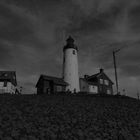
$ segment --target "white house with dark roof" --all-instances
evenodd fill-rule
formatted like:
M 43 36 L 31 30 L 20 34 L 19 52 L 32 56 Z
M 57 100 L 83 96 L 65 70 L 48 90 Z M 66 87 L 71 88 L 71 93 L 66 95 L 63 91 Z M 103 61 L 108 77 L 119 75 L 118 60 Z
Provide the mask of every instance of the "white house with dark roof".
M 15 87 L 17 87 L 16 72 L 14 71 L 0 71 L 0 94 L 8 93 L 13 94 L 15 94 L 17 90 L 17 88 Z
M 87 92 L 91 94 L 98 94 L 96 93 L 103 94 L 113 94 L 113 84 L 114 84 L 110 78 L 105 74 L 103 69 L 100 69 L 100 72 L 96 74 L 90 76 L 86 75 L 85 74 L 84 78 L 80 78 L 80 91 L 83 92 Z

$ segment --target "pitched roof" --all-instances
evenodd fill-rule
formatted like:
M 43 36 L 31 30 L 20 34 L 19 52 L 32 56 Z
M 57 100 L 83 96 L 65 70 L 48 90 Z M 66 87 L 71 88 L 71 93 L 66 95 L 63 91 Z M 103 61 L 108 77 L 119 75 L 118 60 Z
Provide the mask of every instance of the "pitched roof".
M 17 84 L 16 76 L 16 72 L 14 71 L 0 71 L 0 80 L 2 81 L 6 80 L 11 82 L 12 84 L 16 86 Z
M 89 76 L 86 78 L 88 80 L 92 78 L 97 78 L 101 75 L 104 74 L 111 83 L 114 84 L 110 78 L 103 72 L 101 74 L 99 71 L 99 73 Z
M 42 75 L 39 77 L 45 80 L 52 81 L 54 84 L 66 86 L 69 84 L 67 83 L 61 78 L 50 76 L 44 75 Z M 37 82 L 37 84 L 36 87 L 38 84 Z M 38 80 L 38 82 L 39 82 L 39 81 Z
M 98 77 L 101 73 L 98 73 L 87 77 L 87 79 L 94 78 Z

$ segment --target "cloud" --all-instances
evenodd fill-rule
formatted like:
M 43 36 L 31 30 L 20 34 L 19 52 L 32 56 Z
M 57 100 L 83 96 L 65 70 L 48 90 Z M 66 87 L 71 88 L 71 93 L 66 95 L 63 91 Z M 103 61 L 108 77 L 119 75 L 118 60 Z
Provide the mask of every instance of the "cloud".
M 140 25 L 139 27 L 140 21 L 140 16 L 139 18 L 140 12 L 140 5 L 138 5 L 136 6 L 131 8 L 129 12 L 129 16 L 132 24 L 131 23 L 131 27 L 133 31 L 133 32 L 138 33 L 140 32 Z
M 102 0 L 86 0 L 88 1 L 80 0 L 73 0 L 73 3 L 77 4 L 84 13 L 84 14 L 89 16 L 89 15 L 93 14 L 94 16 L 96 12 L 96 14 L 99 12 L 104 12 L 105 11 L 112 6 L 115 2 L 115 0 L 110 0 L 106 1 Z
M 0 28 L 1 32 L 0 33 L 0 38 L 2 39 L 6 39 L 12 41 L 16 41 L 14 40 L 18 41 L 23 39 L 25 37 L 23 36 L 28 36 L 32 34 L 33 31 L 32 30 L 30 27 L 31 25 L 26 18 L 24 18 L 21 16 L 20 16 L 14 12 L 13 11 L 10 7 L 6 6 L 7 5 L 0 4 L 0 11 L 1 21 L 4 23 L 1 23 Z M 17 12 L 19 12 L 18 10 Z M 26 23 L 25 21 L 26 19 Z

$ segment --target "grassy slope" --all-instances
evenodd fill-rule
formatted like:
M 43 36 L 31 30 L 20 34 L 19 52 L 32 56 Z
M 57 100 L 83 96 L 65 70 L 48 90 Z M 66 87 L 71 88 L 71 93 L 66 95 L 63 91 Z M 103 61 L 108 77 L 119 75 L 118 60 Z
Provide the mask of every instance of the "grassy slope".
M 119 139 L 123 138 L 128 140 L 131 139 L 140 139 L 140 101 L 135 100 L 130 98 L 97 97 L 93 97 L 61 96 L 48 96 L 26 95 L 16 96 L 4 95 L 0 95 L 0 139 L 8 138 L 9 139 L 18 139 L 16 140 L 25 139 L 32 139 L 30 140 L 39 139 L 43 140 L 46 139 L 82 139 L 94 140 L 93 139 L 100 140 L 101 139 L 112 140 Z

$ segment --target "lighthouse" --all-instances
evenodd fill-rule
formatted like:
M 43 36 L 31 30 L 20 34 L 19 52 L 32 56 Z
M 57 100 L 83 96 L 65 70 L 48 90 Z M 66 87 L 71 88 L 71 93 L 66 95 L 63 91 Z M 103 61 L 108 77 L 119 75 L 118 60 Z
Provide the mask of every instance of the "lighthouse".
M 66 41 L 68 43 L 64 46 L 63 51 L 63 77 L 64 81 L 68 83 L 69 84 L 66 88 L 66 90 L 68 90 L 72 92 L 72 93 L 77 92 L 81 91 L 80 90 L 79 85 L 79 80 L 78 65 L 78 49 L 76 45 L 74 44 L 74 40 L 70 35 Z

